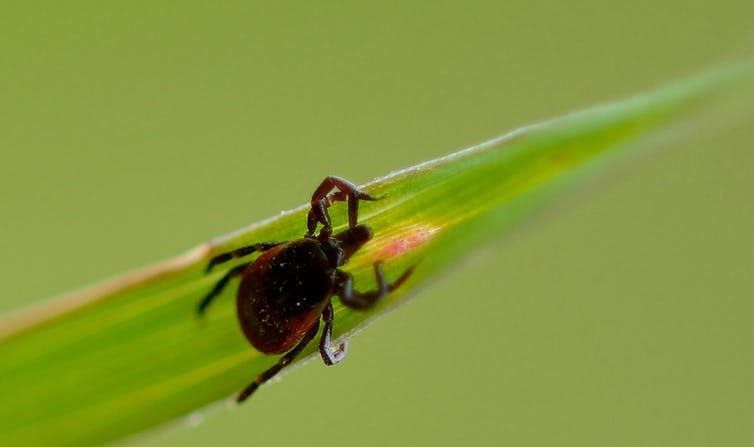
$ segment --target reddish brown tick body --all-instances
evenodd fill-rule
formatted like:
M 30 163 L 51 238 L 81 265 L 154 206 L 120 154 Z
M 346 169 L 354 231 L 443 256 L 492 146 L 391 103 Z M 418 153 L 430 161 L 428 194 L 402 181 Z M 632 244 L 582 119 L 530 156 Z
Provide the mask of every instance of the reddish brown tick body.
M 258 387 L 276 374 L 293 360 L 318 333 L 320 318 L 324 321 L 324 328 L 320 339 L 319 350 L 324 362 L 329 365 L 337 363 L 345 356 L 346 344 L 342 342 L 333 352 L 330 341 L 334 316 L 331 297 L 336 294 L 345 306 L 355 309 L 367 309 L 404 282 L 413 271 L 413 267 L 408 269 L 393 283 L 387 283 L 381 270 L 381 262 L 375 262 L 374 267 L 378 289 L 370 292 L 359 292 L 353 289 L 353 280 L 350 274 L 339 269 L 373 236 L 369 226 L 358 224 L 358 200 L 377 200 L 346 180 L 336 177 L 327 177 L 314 192 L 307 220 L 308 231 L 304 238 L 283 243 L 265 242 L 243 247 L 213 257 L 207 268 L 208 272 L 216 265 L 257 252 L 263 252 L 255 260 L 235 266 L 225 274 L 199 304 L 198 311 L 202 315 L 208 306 L 234 276 L 242 276 L 236 299 L 238 317 L 244 335 L 257 350 L 266 354 L 284 354 L 274 366 L 261 374 L 237 396 L 239 402 L 248 398 Z M 348 201 L 349 228 L 333 236 L 327 209 L 334 201 Z M 318 235 L 314 234 L 318 223 L 323 225 Z M 337 192 L 329 193 L 337 187 Z

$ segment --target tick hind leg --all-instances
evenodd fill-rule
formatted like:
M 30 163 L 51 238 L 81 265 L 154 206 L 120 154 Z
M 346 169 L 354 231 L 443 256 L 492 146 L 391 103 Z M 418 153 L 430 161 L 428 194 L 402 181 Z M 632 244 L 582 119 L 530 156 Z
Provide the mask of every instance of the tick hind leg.
M 210 272 L 214 266 L 231 260 L 231 259 L 243 257 L 260 250 L 262 252 L 270 249 L 280 244 L 279 242 L 263 242 L 242 247 L 214 256 L 210 261 L 205 271 L 206 272 Z
M 215 265 L 223 263 L 235 258 L 243 257 L 257 251 L 266 251 L 280 244 L 276 242 L 265 242 L 242 247 L 217 255 L 210 260 L 205 272 L 210 272 Z M 237 266 L 228 271 L 215 285 L 213 289 L 201 300 L 197 308 L 197 313 L 202 316 L 211 303 L 215 297 L 219 295 L 227 284 L 233 277 L 241 275 L 250 263 L 246 263 Z
M 196 311 L 200 316 L 204 314 L 207 308 L 216 297 L 220 294 L 227 284 L 233 277 L 242 275 L 245 270 L 249 265 L 249 263 L 245 263 L 237 266 L 228 271 L 215 285 L 211 291 L 200 301 Z
M 360 310 L 371 308 L 376 302 L 396 289 L 412 275 L 415 265 L 405 270 L 398 279 L 391 283 L 386 282 L 381 266 L 383 262 L 379 261 L 374 264 L 374 268 L 377 285 L 377 289 L 367 292 L 359 292 L 353 289 L 353 276 L 349 273 L 338 271 L 339 281 L 338 288 L 336 293 L 340 298 L 342 303 L 349 308 Z
M 292 362 L 311 341 L 316 336 L 319 326 L 319 321 L 317 321 L 293 349 L 282 356 L 276 364 L 262 373 L 250 384 L 240 392 L 236 399 L 239 404 L 247 399 L 256 391 L 258 387 L 272 378 L 284 368 Z
M 327 209 L 333 202 L 338 201 L 347 200 L 348 204 L 348 209 L 349 227 L 353 227 L 357 225 L 358 217 L 358 200 L 365 200 L 374 201 L 376 198 L 358 189 L 357 186 L 344 179 L 333 176 L 326 177 L 313 194 L 311 200 L 311 208 L 308 215 L 307 223 L 308 231 L 307 236 L 313 236 L 317 223 L 322 223 L 324 232 L 328 233 L 331 229 L 331 221 Z M 329 193 L 336 188 L 340 190 L 332 194 Z

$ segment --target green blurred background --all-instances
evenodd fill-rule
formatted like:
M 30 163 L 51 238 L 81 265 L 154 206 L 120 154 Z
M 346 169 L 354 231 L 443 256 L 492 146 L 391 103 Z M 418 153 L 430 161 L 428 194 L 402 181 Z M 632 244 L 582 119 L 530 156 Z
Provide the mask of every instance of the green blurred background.
M 637 93 L 728 60 L 749 56 L 754 48 L 754 4 L 748 1 L 515 2 L 305 2 L 276 6 L 247 2 L 3 2 L 0 8 L 0 247 L 0 311 L 8 311 L 180 252 L 207 239 L 303 203 L 321 178 L 334 173 L 359 182 L 470 145 L 521 125 Z M 348 360 L 331 369 L 315 361 L 268 387 L 239 409 L 221 406 L 129 443 L 136 446 L 263 445 L 504 445 L 685 446 L 754 444 L 751 327 L 754 254 L 753 118 L 715 134 L 701 133 L 608 172 L 523 226 L 527 229 L 496 241 L 418 295 L 411 304 L 377 322 L 352 340 Z

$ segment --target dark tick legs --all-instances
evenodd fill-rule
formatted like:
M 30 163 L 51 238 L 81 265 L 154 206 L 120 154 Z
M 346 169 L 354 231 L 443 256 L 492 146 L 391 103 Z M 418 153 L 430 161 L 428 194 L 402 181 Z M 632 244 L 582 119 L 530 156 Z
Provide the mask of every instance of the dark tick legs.
M 214 266 L 228 261 L 232 259 L 246 256 L 257 251 L 266 251 L 280 244 L 276 242 L 264 242 L 245 246 L 216 256 L 211 259 L 205 271 L 210 272 Z M 235 267 L 229 271 L 216 283 L 214 287 L 200 302 L 197 309 L 198 315 L 203 315 L 206 309 L 212 301 L 224 288 L 232 277 L 241 275 L 250 263 L 246 263 Z
M 319 326 L 319 321 L 317 320 L 304 337 L 293 349 L 281 357 L 277 363 L 262 373 L 250 384 L 240 392 L 236 399 L 239 404 L 249 398 L 260 386 L 272 378 L 293 361 L 317 334 Z M 331 303 L 328 303 L 323 311 L 322 316 L 325 323 L 319 346 L 320 353 L 324 361 L 328 365 L 334 365 L 344 358 L 346 354 L 346 342 L 340 343 L 336 351 L 331 351 L 331 345 L 332 327 L 334 312 Z
M 265 243 L 260 243 L 242 247 L 216 256 L 211 259 L 205 271 L 207 272 L 211 271 L 214 266 L 228 261 L 234 258 L 238 258 L 246 256 L 257 251 L 266 251 L 280 244 L 277 242 L 263 242 Z
M 237 266 L 230 270 L 216 283 L 214 287 L 200 302 L 197 308 L 197 312 L 199 315 L 203 315 L 209 305 L 217 295 L 219 295 L 224 288 L 231 279 L 236 276 L 240 276 L 249 265 L 248 263 Z
M 310 329 L 297 345 L 293 349 L 282 356 L 277 363 L 257 377 L 254 381 L 241 391 L 237 397 L 236 401 L 240 403 L 244 401 L 256 391 L 258 387 L 276 375 L 281 370 L 292 362 L 295 358 L 311 341 L 317 333 L 319 326 L 318 320 Z
M 308 229 L 307 236 L 313 236 L 317 223 L 321 223 L 327 237 L 331 229 L 331 221 L 327 209 L 333 202 L 338 201 L 347 200 L 348 204 L 348 209 L 349 227 L 353 227 L 357 225 L 358 209 L 358 200 L 367 200 L 371 201 L 376 200 L 376 198 L 360 190 L 353 184 L 339 177 L 331 176 L 326 178 L 315 191 L 311 199 L 311 209 L 308 214 L 307 225 Z M 336 187 L 339 191 L 332 194 L 328 194 Z
M 346 356 L 347 346 L 345 341 L 340 343 L 335 351 L 332 351 L 331 339 L 332 335 L 332 329 L 334 314 L 332 303 L 328 302 L 323 311 L 322 316 L 325 324 L 322 335 L 320 339 L 319 349 L 322 359 L 326 365 L 333 365 L 341 361 Z
M 336 293 L 340 298 L 342 303 L 346 306 L 353 309 L 362 310 L 370 308 L 380 299 L 399 287 L 411 274 L 416 266 L 409 267 L 398 279 L 391 283 L 386 282 L 381 266 L 383 262 L 379 261 L 374 264 L 374 268 L 376 280 L 378 286 L 377 290 L 366 292 L 359 292 L 353 289 L 353 278 L 351 274 L 346 272 L 338 271 L 339 286 Z

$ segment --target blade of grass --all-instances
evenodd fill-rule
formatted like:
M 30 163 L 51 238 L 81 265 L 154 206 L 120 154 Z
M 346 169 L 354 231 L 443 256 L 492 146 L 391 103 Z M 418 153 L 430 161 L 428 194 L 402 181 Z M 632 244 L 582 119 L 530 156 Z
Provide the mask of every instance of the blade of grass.
M 3 320 L 0 329 L 0 445 L 85 445 L 115 440 L 175 418 L 234 393 L 277 359 L 252 350 L 242 337 L 235 319 L 231 285 L 203 320 L 194 317 L 196 303 L 218 278 L 238 261 L 204 275 L 203 270 L 212 255 L 248 243 L 265 240 L 287 240 L 300 237 L 304 231 L 306 207 L 301 207 L 200 246 L 187 254 L 18 313 Z M 380 178 L 364 186 L 367 191 L 384 199 L 362 205 L 361 221 L 371 225 L 376 237 L 346 266 L 362 289 L 373 284 L 371 263 L 384 259 L 387 276 L 393 278 L 409 265 L 419 264 L 411 280 L 369 312 L 354 312 L 336 304 L 335 335 L 346 336 L 380 313 L 405 301 L 408 295 L 493 234 L 499 234 L 539 207 L 569 184 L 618 155 L 664 136 L 682 134 L 678 124 L 700 124 L 699 111 L 709 115 L 713 105 L 731 103 L 732 92 L 751 91 L 753 63 L 746 63 L 719 70 L 634 98 L 525 128 L 459 152 Z M 334 207 L 333 222 L 345 222 L 342 207 Z

